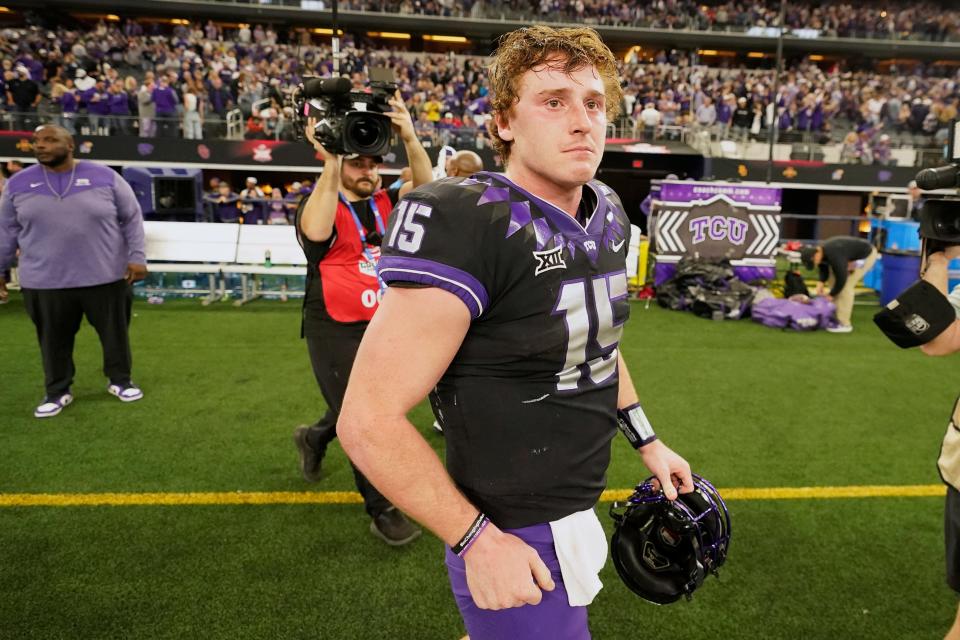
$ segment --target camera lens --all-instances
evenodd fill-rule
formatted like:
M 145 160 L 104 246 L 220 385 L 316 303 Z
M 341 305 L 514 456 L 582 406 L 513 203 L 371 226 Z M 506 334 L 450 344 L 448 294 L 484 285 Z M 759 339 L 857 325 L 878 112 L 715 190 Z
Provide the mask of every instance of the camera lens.
M 358 146 L 367 147 L 373 146 L 377 143 L 380 133 L 376 123 L 363 119 L 358 119 L 353 124 L 349 133 L 350 137 Z
M 382 117 L 377 117 L 371 114 L 348 119 L 344 137 L 355 152 L 363 154 L 378 155 L 384 153 L 384 148 L 389 146 L 390 130 L 389 120 Z

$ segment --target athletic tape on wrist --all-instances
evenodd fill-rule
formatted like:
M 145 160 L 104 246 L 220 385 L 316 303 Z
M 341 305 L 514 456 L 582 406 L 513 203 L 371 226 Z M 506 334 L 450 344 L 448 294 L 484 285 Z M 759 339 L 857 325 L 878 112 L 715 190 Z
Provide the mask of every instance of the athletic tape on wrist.
M 621 431 L 632 445 L 636 450 L 658 439 L 640 404 L 636 403 L 627 407 L 617 411 L 618 425 Z
M 451 548 L 451 551 L 459 557 L 462 557 L 490 522 L 487 516 L 481 512 L 478 515 L 459 542 Z

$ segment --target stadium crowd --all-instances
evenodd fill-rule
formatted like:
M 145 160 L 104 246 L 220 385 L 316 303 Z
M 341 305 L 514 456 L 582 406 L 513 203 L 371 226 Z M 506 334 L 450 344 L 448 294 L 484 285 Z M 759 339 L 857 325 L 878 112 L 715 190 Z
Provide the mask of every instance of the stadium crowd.
M 99 24 L 87 31 L 26 29 L 0 31 L 0 87 L 4 89 L 10 126 L 23 131 L 37 121 L 54 121 L 78 133 L 196 138 L 225 136 L 228 112 L 237 114 L 244 138 L 294 138 L 288 95 L 304 75 L 333 75 L 331 47 L 302 41 L 303 33 L 280 34 L 260 24 L 227 31 L 213 22 L 176 25 L 170 33 L 129 20 Z M 681 128 L 703 130 L 736 140 L 765 139 L 777 104 L 780 140 L 844 144 L 845 162 L 884 162 L 893 146 L 932 147 L 941 144 L 960 105 L 960 71 L 947 76 L 941 67 L 880 71 L 847 69 L 839 62 L 825 69 L 804 59 L 791 63 L 774 97 L 773 71 L 744 65 L 708 66 L 694 53 L 674 50 L 630 55 L 621 64 L 625 101 L 620 131 L 678 136 Z M 343 40 L 340 74 L 350 76 L 356 89 L 364 88 L 367 70 L 378 65 L 392 68 L 422 140 L 461 146 L 488 144 L 484 127 L 490 110 L 484 57 L 429 55 L 375 49 L 375 42 L 347 34 Z M 665 2 L 664 11 L 678 4 Z
M 751 29 L 777 26 L 779 19 L 779 2 L 775 0 L 745 2 L 737 1 L 710 4 L 693 0 L 655 0 L 647 2 L 626 2 L 622 0 L 342 0 L 337 4 L 341 9 L 418 15 L 435 15 L 451 17 L 494 18 L 506 17 L 539 21 L 665 29 L 745 31 Z M 960 30 L 960 11 L 945 9 L 944 5 L 933 2 L 888 2 L 828 3 L 815 1 L 790 2 L 784 23 L 788 29 L 816 30 L 823 37 L 895 38 L 941 41 L 956 39 Z

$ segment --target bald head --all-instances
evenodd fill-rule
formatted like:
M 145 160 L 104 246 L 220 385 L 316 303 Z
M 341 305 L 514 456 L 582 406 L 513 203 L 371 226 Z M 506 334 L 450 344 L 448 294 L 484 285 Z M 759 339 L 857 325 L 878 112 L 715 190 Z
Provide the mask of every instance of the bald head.
M 74 144 L 73 136 L 64 128 L 57 125 L 46 124 L 38 127 L 34 130 L 33 139 L 34 154 L 38 162 L 52 169 L 57 170 L 72 167 Z
M 73 141 L 73 136 L 67 129 L 59 125 L 51 124 L 42 124 L 34 130 L 34 134 L 39 134 L 43 131 L 49 133 L 72 143 Z
M 459 151 L 447 161 L 446 168 L 446 173 L 448 177 L 466 177 L 483 170 L 483 166 L 481 158 L 475 152 L 466 150 Z

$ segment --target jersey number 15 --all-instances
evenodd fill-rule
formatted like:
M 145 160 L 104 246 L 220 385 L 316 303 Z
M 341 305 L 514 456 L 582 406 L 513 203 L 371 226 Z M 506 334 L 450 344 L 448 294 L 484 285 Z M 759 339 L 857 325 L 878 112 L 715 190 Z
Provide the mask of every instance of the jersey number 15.
M 387 243 L 389 246 L 411 254 L 415 253 L 420 249 L 425 230 L 423 224 L 415 220 L 419 216 L 430 218 L 433 208 L 424 204 L 405 200 L 401 202 L 397 209 L 396 214 L 397 218 Z
M 589 278 L 563 281 L 553 315 L 563 314 L 568 336 L 564 367 L 557 375 L 557 390 L 561 392 L 573 391 L 577 389 L 585 369 L 591 383 L 600 384 L 610 379 L 616 372 L 618 346 L 626 316 L 625 312 L 619 320 L 616 316 L 616 302 L 627 299 L 627 279 L 625 270 Z M 595 335 L 594 344 L 589 344 Z

